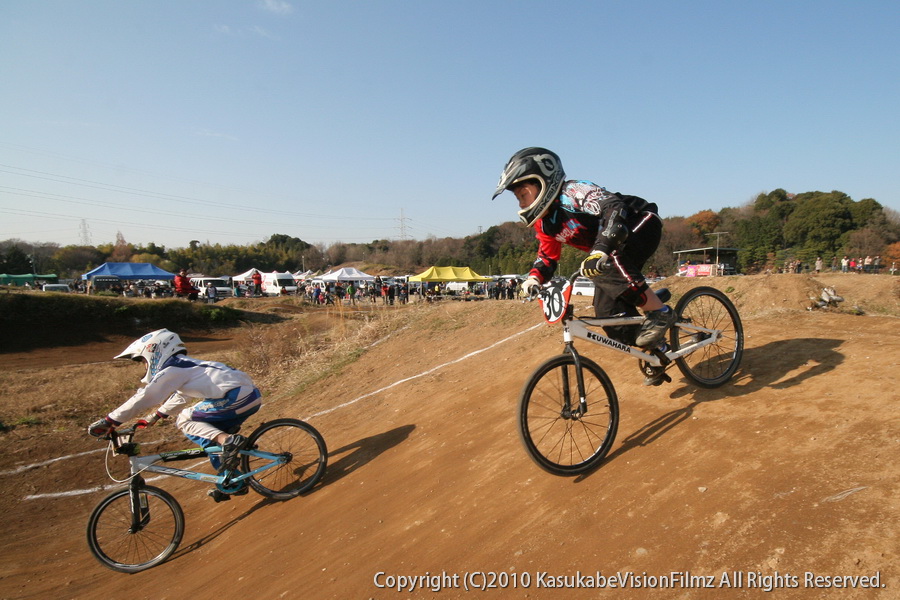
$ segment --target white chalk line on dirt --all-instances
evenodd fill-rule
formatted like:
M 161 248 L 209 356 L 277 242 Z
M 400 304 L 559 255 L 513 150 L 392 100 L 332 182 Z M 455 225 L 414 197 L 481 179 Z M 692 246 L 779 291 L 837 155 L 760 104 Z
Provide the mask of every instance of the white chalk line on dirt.
M 544 324 L 542 322 L 527 329 L 500 340 L 489 346 L 472 352 L 461 357 L 447 362 L 420 373 L 397 381 L 381 388 L 358 397 L 357 398 L 306 417 L 308 419 L 326 415 L 343 408 L 353 405 L 360 401 L 380 393 L 402 384 L 428 375 L 443 368 L 463 361 L 492 349 L 521 335 L 539 327 Z
M 341 404 L 316 413 L 304 418 L 309 419 L 329 414 L 343 408 L 351 406 L 363 400 L 408 382 L 428 375 L 443 368 L 459 363 L 485 352 L 514 339 L 543 325 L 543 323 L 539 323 L 485 347 L 412 376 L 405 378 Z M 62 492 L 29 495 L 22 499 L 28 500 L 67 497 L 88 494 L 117 487 L 119 485 L 106 485 L 92 488 Z M 13 470 L 0 472 L 0 476 L 14 474 L 56 462 L 102 451 L 104 449 L 98 449 L 70 455 L 59 457 L 38 463 L 20 466 Z M 146 481 L 153 481 L 166 477 L 162 475 Z
M 868 486 L 862 486 L 846 490 L 840 493 L 823 499 L 822 502 L 836 502 L 841 501 L 851 495 L 862 491 L 868 488 Z

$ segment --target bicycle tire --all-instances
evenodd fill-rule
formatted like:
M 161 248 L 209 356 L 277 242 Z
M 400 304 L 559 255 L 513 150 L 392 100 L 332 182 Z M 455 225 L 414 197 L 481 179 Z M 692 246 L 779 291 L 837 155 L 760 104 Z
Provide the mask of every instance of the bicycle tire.
M 678 302 L 675 309 L 679 319 L 670 331 L 670 345 L 676 351 L 685 345 L 693 342 L 698 334 L 688 329 L 679 327 L 679 322 L 689 322 L 702 328 L 721 330 L 722 334 L 719 340 L 691 354 L 675 360 L 677 367 L 686 378 L 701 387 L 708 388 L 716 388 L 728 382 L 737 370 L 742 359 L 744 339 L 741 319 L 734 305 L 723 292 L 715 288 L 702 286 L 689 290 Z
M 132 520 L 130 489 L 123 489 L 110 494 L 97 505 L 90 516 L 87 528 L 87 542 L 92 553 L 99 562 L 112 570 L 128 573 L 135 573 L 151 568 L 165 561 L 179 546 L 184 530 L 184 512 L 173 496 L 164 490 L 151 486 L 142 486 L 139 491 L 142 505 L 146 502 L 146 514 L 143 525 L 138 532 L 131 532 Z
M 323 477 L 327 463 L 327 447 L 324 439 L 314 427 L 303 421 L 295 419 L 283 418 L 264 423 L 257 428 L 248 438 L 247 447 L 277 454 L 287 454 L 289 458 L 287 463 L 266 470 L 252 477 L 248 481 L 254 490 L 265 497 L 277 500 L 285 500 L 296 497 L 312 488 Z M 242 470 L 247 473 L 270 461 L 264 458 L 242 455 L 241 460 Z
M 578 416 L 565 416 L 565 379 L 568 378 L 568 392 L 574 403 L 578 404 L 578 395 L 574 359 L 569 353 L 550 358 L 535 369 L 523 389 L 519 406 L 519 430 L 522 441 L 529 455 L 538 466 L 555 475 L 570 476 L 587 472 L 600 464 L 611 448 L 617 431 L 619 415 L 617 395 L 609 377 L 596 363 L 586 357 L 580 357 L 584 377 L 585 393 L 588 406 L 587 414 Z

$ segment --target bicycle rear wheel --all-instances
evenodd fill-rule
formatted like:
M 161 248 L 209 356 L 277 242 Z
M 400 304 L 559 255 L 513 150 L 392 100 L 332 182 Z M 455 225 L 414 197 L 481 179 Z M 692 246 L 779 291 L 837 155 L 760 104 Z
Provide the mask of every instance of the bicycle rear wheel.
M 312 488 L 324 475 L 327 462 L 327 449 L 324 439 L 314 427 L 300 420 L 286 418 L 263 423 L 249 437 L 245 446 L 269 453 L 282 455 L 287 459 L 285 463 L 266 470 L 250 478 L 249 483 L 254 490 L 266 497 L 278 500 L 286 500 L 297 496 Z M 242 455 L 242 470 L 246 473 L 270 463 L 272 459 Z
M 132 513 L 131 490 L 125 489 L 112 493 L 99 503 L 90 516 L 87 528 L 87 542 L 92 553 L 101 564 L 115 571 L 134 573 L 156 566 L 168 558 L 178 547 L 184 531 L 184 514 L 178 502 L 166 491 L 150 486 L 145 486 L 138 489 L 139 523 L 135 528 Z
M 741 362 L 744 342 L 742 324 L 736 308 L 723 292 L 711 287 L 698 287 L 690 290 L 680 299 L 676 306 L 678 320 L 670 331 L 670 345 L 676 351 L 683 347 L 709 337 L 710 333 L 697 331 L 687 327 L 681 327 L 678 323 L 686 323 L 707 329 L 721 331 L 721 336 L 717 341 L 675 361 L 679 369 L 685 377 L 701 387 L 710 388 L 719 387 L 731 379 Z
M 530 457 L 544 470 L 557 475 L 574 475 L 583 473 L 599 465 L 612 446 L 618 426 L 618 406 L 616 392 L 606 373 L 595 362 L 580 356 L 583 373 L 587 410 L 582 413 L 579 400 L 574 359 L 569 353 L 549 359 L 536 369 L 524 387 L 520 400 L 519 415 L 519 426 L 521 438 Z

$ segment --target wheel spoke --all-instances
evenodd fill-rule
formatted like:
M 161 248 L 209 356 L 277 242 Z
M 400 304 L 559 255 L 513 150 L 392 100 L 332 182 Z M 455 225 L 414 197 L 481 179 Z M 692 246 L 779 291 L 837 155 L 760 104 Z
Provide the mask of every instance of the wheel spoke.
M 592 362 L 584 359 L 583 368 L 587 413 L 581 416 L 574 363 L 572 356 L 564 355 L 550 360 L 535 371 L 525 388 L 520 403 L 520 432 L 526 448 L 533 459 L 543 468 L 555 474 L 574 474 L 586 471 L 598 464 L 609 450 L 615 435 L 618 419 L 617 403 L 612 385 L 601 369 Z

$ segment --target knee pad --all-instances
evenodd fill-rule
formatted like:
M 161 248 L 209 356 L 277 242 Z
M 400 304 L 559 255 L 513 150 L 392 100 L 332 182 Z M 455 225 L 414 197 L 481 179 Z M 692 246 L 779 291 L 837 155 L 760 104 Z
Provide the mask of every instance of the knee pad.
M 632 282 L 620 296 L 622 300 L 636 307 L 642 306 L 646 303 L 647 299 L 646 295 L 649 287 L 645 281 L 641 281 L 640 285 Z

